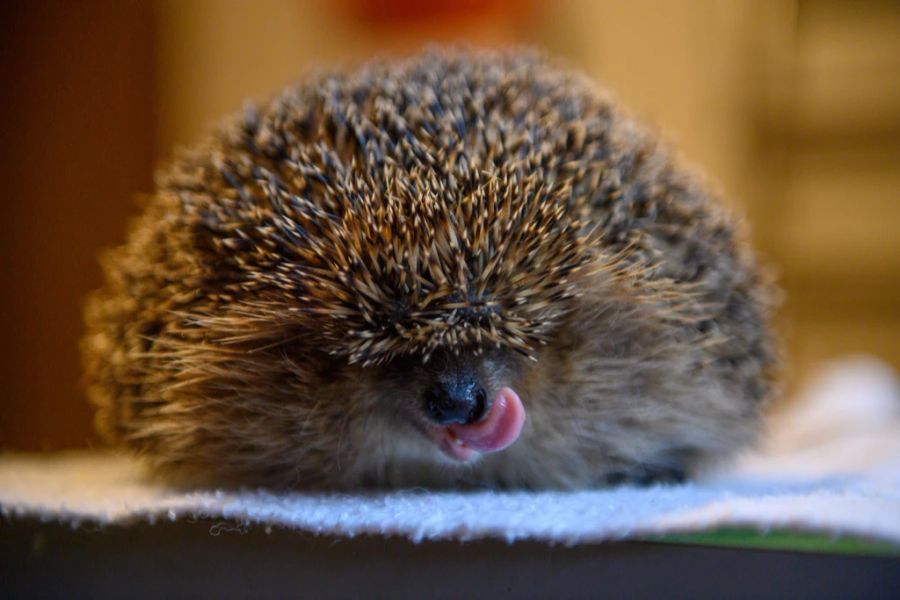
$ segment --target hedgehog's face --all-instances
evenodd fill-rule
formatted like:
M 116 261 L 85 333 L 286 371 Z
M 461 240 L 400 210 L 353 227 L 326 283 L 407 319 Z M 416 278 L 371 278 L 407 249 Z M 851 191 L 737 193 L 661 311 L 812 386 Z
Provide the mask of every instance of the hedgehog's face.
M 431 165 L 398 165 L 388 162 L 379 169 L 322 175 L 324 189 L 289 190 L 292 182 L 309 180 L 308 167 L 291 163 L 255 183 L 269 200 L 264 208 L 254 204 L 237 215 L 207 215 L 206 223 L 242 223 L 241 227 L 203 231 L 199 239 L 211 239 L 212 271 L 218 284 L 225 266 L 234 270 L 222 298 L 237 298 L 233 318 L 204 317 L 203 325 L 220 330 L 224 339 L 258 341 L 263 345 L 288 336 L 303 341 L 305 353 L 327 355 L 330 361 L 346 361 L 348 376 L 339 379 L 352 390 L 327 394 L 329 409 L 359 415 L 352 445 L 361 456 L 376 443 L 380 449 L 390 438 L 391 454 L 399 463 L 422 451 L 422 440 L 429 441 L 449 458 L 464 462 L 481 453 L 501 450 L 518 439 L 526 415 L 516 391 L 518 375 L 568 315 L 595 255 L 593 240 L 580 216 L 582 205 L 566 180 L 542 177 L 538 166 L 552 157 L 539 153 L 522 159 L 470 166 L 468 161 Z M 398 412 L 413 435 L 401 435 L 396 421 L 376 428 L 370 414 L 395 417 Z M 232 210 L 233 203 L 215 204 L 210 210 Z M 321 389 L 307 392 L 318 403 Z M 338 437 L 349 430 L 344 419 Z
M 381 400 L 389 409 L 436 445 L 447 457 L 460 462 L 472 460 L 482 453 L 500 451 L 515 442 L 521 432 L 525 417 L 524 406 L 512 386 L 522 368 L 522 359 L 512 351 L 498 348 L 485 351 L 437 351 L 426 361 L 420 356 L 404 356 L 373 369 L 371 375 L 379 380 Z

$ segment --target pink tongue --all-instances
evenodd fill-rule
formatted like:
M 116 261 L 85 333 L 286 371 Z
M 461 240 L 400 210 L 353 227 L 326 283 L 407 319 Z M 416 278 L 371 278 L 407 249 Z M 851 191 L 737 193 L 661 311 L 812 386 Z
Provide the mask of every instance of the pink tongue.
M 509 446 L 515 442 L 521 433 L 525 419 L 525 409 L 519 397 L 512 389 L 504 387 L 498 393 L 488 414 L 479 422 L 467 425 L 448 425 L 448 430 L 468 447 L 481 452 L 493 452 L 501 450 Z

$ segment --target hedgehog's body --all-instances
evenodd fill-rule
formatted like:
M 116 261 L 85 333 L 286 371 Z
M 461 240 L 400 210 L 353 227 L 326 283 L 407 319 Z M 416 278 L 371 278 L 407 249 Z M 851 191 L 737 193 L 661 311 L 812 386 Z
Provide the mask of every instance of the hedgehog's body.
M 107 286 L 90 300 L 85 348 L 91 389 L 103 431 L 141 451 L 165 473 L 207 481 L 318 487 L 478 484 L 531 487 L 580 487 L 687 472 L 706 459 L 726 456 L 752 439 L 768 389 L 773 351 L 768 328 L 769 292 L 730 223 L 696 180 L 675 165 L 656 141 L 587 84 L 531 55 L 428 55 L 406 62 L 377 64 L 350 75 L 324 76 L 288 91 L 261 110 L 249 110 L 170 168 L 126 244 L 106 260 Z

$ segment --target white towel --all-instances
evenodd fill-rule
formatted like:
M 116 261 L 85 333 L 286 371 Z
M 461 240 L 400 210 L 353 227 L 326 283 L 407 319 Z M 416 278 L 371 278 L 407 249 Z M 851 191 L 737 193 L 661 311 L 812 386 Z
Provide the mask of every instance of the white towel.
M 494 537 L 509 540 L 532 539 L 571 544 L 710 530 L 723 527 L 749 527 L 763 531 L 777 529 L 858 536 L 900 544 L 900 388 L 892 369 L 874 359 L 856 358 L 826 365 L 785 413 L 771 419 L 768 433 L 761 447 L 728 467 L 709 472 L 693 483 L 570 492 L 434 492 L 421 490 L 362 494 L 276 493 L 261 490 L 180 492 L 147 482 L 138 463 L 126 456 L 87 451 L 53 455 L 8 454 L 0 457 L 0 509 L 6 517 L 29 516 L 75 523 L 86 520 L 104 524 L 161 519 L 205 518 L 294 528 L 310 532 L 343 536 L 366 534 L 401 535 L 417 541 L 427 539 L 468 539 Z

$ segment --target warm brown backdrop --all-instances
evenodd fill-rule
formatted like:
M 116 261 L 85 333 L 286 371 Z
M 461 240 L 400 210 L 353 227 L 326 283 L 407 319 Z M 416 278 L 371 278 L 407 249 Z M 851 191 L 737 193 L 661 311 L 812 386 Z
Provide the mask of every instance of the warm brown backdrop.
M 2 270 L 4 286 L 0 298 L 3 331 L 0 364 L 3 397 L 0 412 L 0 448 L 44 449 L 83 445 L 91 438 L 90 413 L 80 389 L 77 341 L 81 332 L 81 303 L 86 291 L 99 284 L 100 276 L 95 257 L 99 248 L 123 239 L 123 226 L 134 192 L 150 189 L 156 137 L 153 77 L 155 30 L 151 6 L 125 2 L 21 2 L 1 3 L 0 60 L 2 64 L 0 186 L 2 193 Z
M 82 297 L 100 282 L 95 257 L 99 249 L 120 241 L 137 193 L 150 191 L 154 166 L 177 144 L 188 143 L 224 113 L 240 107 L 243 97 L 267 95 L 315 64 L 336 65 L 356 62 L 377 53 L 409 51 L 428 41 L 462 40 L 479 44 L 538 43 L 590 73 L 675 143 L 689 161 L 703 166 L 753 224 L 755 241 L 780 271 L 789 296 L 784 312 L 794 380 L 822 359 L 851 352 L 869 351 L 900 367 L 900 104 L 900 9 L 897 2 L 808 0 L 614 0 L 415 2 L 411 0 L 158 0 L 4 2 L 0 8 L 2 178 L 2 340 L 0 366 L 5 395 L 0 406 L 0 449 L 53 449 L 93 444 L 89 410 L 80 391 L 77 347 Z

